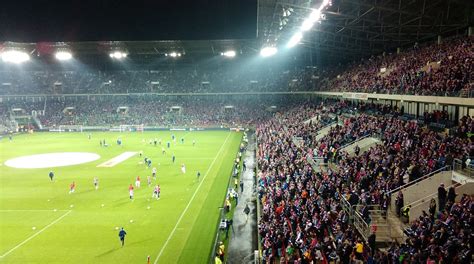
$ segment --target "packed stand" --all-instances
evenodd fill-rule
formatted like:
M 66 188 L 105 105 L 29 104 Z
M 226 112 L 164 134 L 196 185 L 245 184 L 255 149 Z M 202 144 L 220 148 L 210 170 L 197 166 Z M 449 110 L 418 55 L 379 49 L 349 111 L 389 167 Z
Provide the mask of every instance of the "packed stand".
M 434 44 L 419 48 L 417 44 L 413 49 L 402 53 L 376 56 L 354 63 L 354 65 L 331 81 L 328 85 L 327 89 L 352 92 L 381 93 L 419 95 L 459 96 L 460 91 L 469 88 L 473 81 L 474 63 L 474 37 L 463 37 L 446 40 L 441 45 Z
M 0 82 L 4 87 L 1 92 L 2 95 L 73 94 L 160 93 L 211 93 L 293 91 L 312 91 L 323 84 L 328 83 L 330 72 L 311 67 L 287 67 L 271 65 L 267 66 L 253 65 L 243 66 L 239 64 L 225 65 L 218 65 L 202 67 L 198 64 L 193 67 L 167 68 L 156 70 L 128 70 L 104 71 L 88 69 L 62 71 L 42 69 L 36 71 L 0 70 Z
M 311 260 L 342 258 L 350 258 L 353 252 L 352 248 L 357 245 L 357 237 L 346 225 L 347 217 L 340 207 L 341 199 L 345 199 L 352 205 L 359 205 L 360 213 L 366 222 L 372 222 L 368 206 L 376 205 L 387 211 L 389 203 L 389 192 L 397 187 L 451 163 L 453 159 L 473 155 L 474 149 L 469 139 L 439 134 L 423 127 L 412 121 L 404 121 L 396 115 L 371 116 L 359 113 L 344 120 L 342 125 L 334 127 L 319 141 L 314 139 L 315 132 L 309 128 L 307 134 L 313 134 L 313 140 L 305 140 L 303 146 L 298 146 L 294 141 L 295 135 L 305 134 L 305 126 L 298 125 L 303 120 L 291 117 L 299 115 L 292 111 L 285 113 L 278 113 L 271 120 L 257 127 L 259 178 L 259 196 L 263 209 L 259 225 L 265 263 L 272 263 L 279 259 L 283 261 L 301 261 L 308 264 Z M 351 156 L 337 149 L 343 144 L 371 133 L 378 134 L 382 142 L 361 153 Z M 315 172 L 307 160 L 320 155 L 327 155 L 327 160 L 335 162 L 336 166 L 324 173 Z M 322 114 L 322 106 L 321 107 L 298 109 L 301 113 Z M 460 123 L 460 129 L 472 128 L 469 117 Z M 387 255 L 371 255 L 381 261 Z M 384 107 L 376 111 L 386 111 Z M 358 253 L 352 257 L 358 258 Z
M 405 232 L 408 237 L 405 243 L 399 245 L 395 243 L 388 248 L 387 257 L 393 263 L 399 262 L 404 263 L 472 263 L 472 250 L 474 247 L 473 237 L 474 213 L 474 198 L 463 194 L 459 202 L 454 202 L 454 197 L 448 200 L 445 207 L 437 209 L 436 202 L 432 203 L 435 206 L 430 207 L 430 213 L 425 212 L 417 219 L 412 222 Z

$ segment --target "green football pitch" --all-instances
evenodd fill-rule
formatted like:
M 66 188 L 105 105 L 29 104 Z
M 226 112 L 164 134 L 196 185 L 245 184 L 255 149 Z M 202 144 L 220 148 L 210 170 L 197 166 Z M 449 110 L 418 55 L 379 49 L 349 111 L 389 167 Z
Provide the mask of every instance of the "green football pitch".
M 216 226 L 232 168 L 242 137 L 242 133 L 225 131 L 162 131 L 158 132 L 92 132 L 90 140 L 87 133 L 39 133 L 14 136 L 11 141 L 4 137 L 0 142 L 0 263 L 147 263 L 147 256 L 150 256 L 150 263 L 207 263 L 216 233 Z M 18 168 L 7 166 L 9 160 L 30 155 L 66 152 L 83 152 L 99 154 L 100 158 L 86 163 L 52 168 Z M 151 169 L 142 164 L 145 156 L 152 160 L 152 166 L 157 168 L 157 179 L 148 187 L 147 176 L 151 176 Z M 135 188 L 133 201 L 129 197 L 129 185 L 134 184 L 137 176 L 141 176 L 141 187 Z M 51 160 L 39 160 L 23 161 L 23 165 L 47 166 Z M 122 226 L 127 233 L 124 247 L 119 243 L 118 230 Z M 116 164 L 109 162 L 127 151 L 133 155 Z M 152 199 L 153 188 L 158 183 L 161 188 L 161 199 Z M 148 143 L 155 138 L 162 139 L 161 146 Z M 69 186 L 74 181 L 76 185 L 75 193 L 69 194 Z M 93 182 L 94 177 L 99 178 L 99 189 L 95 189 Z M 50 170 L 54 171 L 54 180 L 50 181 L 48 175 Z M 108 147 L 101 147 L 99 142 L 105 138 Z M 122 146 L 115 144 L 119 136 L 122 140 Z M 181 171 L 181 164 L 186 165 L 186 174 Z M 176 143 L 170 139 L 173 133 L 176 137 Z M 175 164 L 171 161 L 173 153 L 176 158 Z M 196 175 L 198 171 L 202 174 L 198 180 Z M 166 152 L 162 154 L 162 146 Z M 170 148 L 166 147 L 169 140 Z

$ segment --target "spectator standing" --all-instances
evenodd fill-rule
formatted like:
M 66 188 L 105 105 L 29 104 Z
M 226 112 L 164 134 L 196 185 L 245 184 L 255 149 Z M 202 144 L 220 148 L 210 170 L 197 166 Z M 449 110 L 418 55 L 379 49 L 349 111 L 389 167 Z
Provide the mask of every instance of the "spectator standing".
M 397 195 L 395 203 L 396 205 L 396 211 L 398 216 L 400 217 L 401 215 L 401 209 L 403 208 L 404 204 L 404 200 L 402 191 L 399 191 Z
M 430 202 L 429 209 L 429 211 L 431 219 L 434 219 L 436 212 L 436 201 L 433 197 Z
M 451 186 L 448 190 L 447 198 L 448 199 L 446 200 L 452 204 L 454 204 L 455 200 L 455 199 L 457 195 L 455 192 L 455 188 Z
M 441 183 L 438 189 L 438 197 L 439 211 L 443 211 L 445 207 L 447 195 L 447 192 L 444 186 L 444 183 Z

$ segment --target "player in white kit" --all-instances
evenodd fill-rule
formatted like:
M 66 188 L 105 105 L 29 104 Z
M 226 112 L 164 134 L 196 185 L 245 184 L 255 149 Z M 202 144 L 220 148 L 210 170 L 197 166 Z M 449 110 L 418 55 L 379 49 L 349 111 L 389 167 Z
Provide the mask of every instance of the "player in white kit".
M 141 184 L 139 183 L 141 183 L 140 180 L 140 176 L 137 176 L 135 183 L 135 185 L 138 189 L 139 188 Z

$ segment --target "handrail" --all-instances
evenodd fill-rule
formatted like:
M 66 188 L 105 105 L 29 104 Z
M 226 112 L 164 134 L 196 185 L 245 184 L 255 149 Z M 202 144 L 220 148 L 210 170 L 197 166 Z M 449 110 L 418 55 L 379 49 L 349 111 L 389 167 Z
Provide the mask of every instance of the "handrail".
M 464 169 L 462 168 L 463 164 L 462 165 L 463 161 L 459 159 L 454 159 L 453 162 L 453 170 L 471 178 L 474 178 L 474 168 L 473 168 L 470 166 L 466 165 L 466 166 Z M 470 158 L 472 158 L 471 156 Z
M 339 147 L 337 150 L 341 150 L 346 147 L 350 145 L 360 141 L 366 138 L 371 136 L 373 134 L 371 133 L 368 134 L 361 137 L 357 138 L 354 140 L 350 142 L 345 144 L 345 145 Z
M 360 214 L 353 214 L 354 218 L 354 225 L 359 232 L 367 242 L 369 230 L 369 226 L 364 220 Z
M 427 174 L 419 178 L 409 182 L 390 191 L 389 190 L 388 194 L 391 195 L 394 193 L 406 188 L 410 186 L 426 179 L 440 172 L 445 171 L 452 170 L 451 165 L 447 165 Z
M 416 205 L 417 206 L 427 201 L 428 200 L 430 200 L 438 195 L 437 193 L 433 193 L 429 195 L 419 199 L 420 200 L 417 200 L 407 205 L 407 206 L 410 205 L 413 209 Z M 448 187 L 450 187 L 449 185 Z
M 336 121 L 332 122 L 319 129 L 315 131 L 315 134 L 317 134 L 322 130 L 328 127 L 333 126 L 333 125 L 338 123 L 339 122 L 334 122 Z

